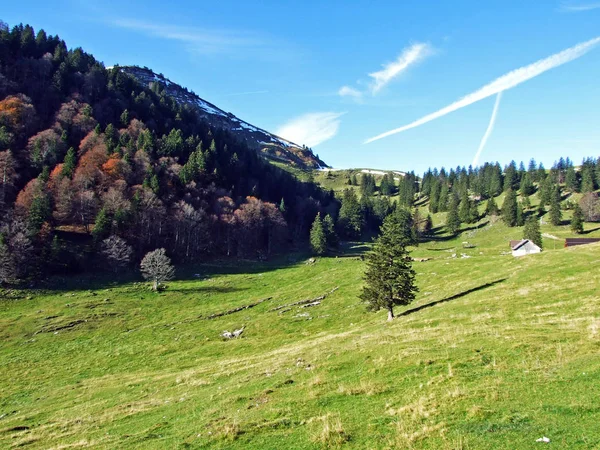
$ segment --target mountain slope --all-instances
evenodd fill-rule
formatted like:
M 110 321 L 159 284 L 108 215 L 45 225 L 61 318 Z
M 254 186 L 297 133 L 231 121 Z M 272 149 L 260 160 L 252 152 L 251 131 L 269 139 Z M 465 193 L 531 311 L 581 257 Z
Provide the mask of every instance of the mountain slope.
M 258 151 L 265 157 L 271 160 L 282 162 L 305 169 L 314 168 L 328 167 L 325 163 L 312 153 L 310 149 L 291 142 L 246 122 L 208 102 L 186 89 L 149 69 L 135 66 L 117 66 L 112 70 L 120 70 L 129 75 L 146 87 L 152 88 L 157 83 L 163 87 L 168 95 L 176 99 L 179 103 L 193 105 L 201 117 L 210 123 L 213 127 L 229 131 L 238 139 Z

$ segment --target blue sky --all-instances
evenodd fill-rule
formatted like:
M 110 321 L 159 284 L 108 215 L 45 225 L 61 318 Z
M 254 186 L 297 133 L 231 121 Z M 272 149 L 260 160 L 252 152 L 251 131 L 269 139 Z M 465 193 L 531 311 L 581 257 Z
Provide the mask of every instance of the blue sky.
M 431 166 L 471 165 L 485 134 L 489 135 L 478 161 L 539 160 L 548 166 L 560 156 L 569 156 L 578 163 L 585 156 L 600 156 L 600 39 L 600 0 L 438 1 L 367 2 L 349 1 L 175 1 L 85 1 L 44 2 L 36 0 L 3 5 L 0 18 L 11 25 L 22 22 L 61 36 L 72 47 L 81 46 L 109 66 L 117 63 L 147 66 L 195 92 L 203 98 L 253 124 L 310 146 L 329 164 L 338 168 L 361 167 L 423 171 Z M 482 89 L 481 99 L 421 125 L 365 144 L 366 140 L 414 122 Z M 503 90 L 494 123 L 489 125 L 498 90 Z M 505 83 L 497 78 L 529 65 Z M 536 62 L 566 50 L 561 56 L 530 67 Z

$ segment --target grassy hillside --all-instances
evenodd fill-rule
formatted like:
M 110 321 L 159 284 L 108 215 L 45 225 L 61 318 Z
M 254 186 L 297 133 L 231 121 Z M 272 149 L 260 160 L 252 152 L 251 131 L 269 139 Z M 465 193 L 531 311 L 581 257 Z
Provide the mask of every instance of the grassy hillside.
M 358 298 L 365 263 L 358 257 L 365 245 L 348 246 L 341 258 L 321 258 L 308 265 L 301 255 L 276 262 L 233 266 L 198 265 L 189 269 L 163 293 L 154 294 L 132 281 L 66 280 L 61 289 L 4 292 L 0 307 L 0 379 L 0 446 L 4 448 L 215 448 L 308 449 L 334 447 L 363 448 L 499 449 L 534 448 L 539 437 L 548 436 L 554 448 L 598 448 L 600 444 L 600 362 L 599 245 L 551 249 L 540 254 L 517 259 L 505 254 L 508 238 L 520 237 L 520 231 L 497 223 L 468 231 L 457 237 L 420 245 L 413 256 L 432 259 L 415 263 L 420 291 L 415 302 L 392 323 L 385 322 L 385 313 L 367 313 Z M 273 311 L 276 307 L 325 294 L 338 287 L 318 305 L 305 308 L 294 306 Z M 214 319 L 205 317 L 268 298 L 258 306 Z M 246 325 L 242 338 L 228 341 L 221 339 L 221 331 L 236 329 Z M 475 244 L 476 248 L 462 248 L 465 241 Z

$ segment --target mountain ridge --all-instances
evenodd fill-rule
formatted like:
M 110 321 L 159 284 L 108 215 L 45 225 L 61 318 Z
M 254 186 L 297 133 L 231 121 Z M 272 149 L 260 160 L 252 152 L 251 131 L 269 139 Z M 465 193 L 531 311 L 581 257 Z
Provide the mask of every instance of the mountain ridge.
M 310 150 L 312 149 L 294 143 L 247 122 L 207 101 L 161 74 L 156 73 L 147 67 L 131 66 L 114 66 L 107 69 L 114 70 L 119 70 L 130 76 L 139 83 L 151 89 L 157 83 L 172 97 L 179 103 L 193 106 L 201 117 L 208 121 L 213 127 L 228 131 L 238 139 L 257 151 L 264 157 L 269 160 L 286 163 L 305 169 L 316 169 L 330 167 Z

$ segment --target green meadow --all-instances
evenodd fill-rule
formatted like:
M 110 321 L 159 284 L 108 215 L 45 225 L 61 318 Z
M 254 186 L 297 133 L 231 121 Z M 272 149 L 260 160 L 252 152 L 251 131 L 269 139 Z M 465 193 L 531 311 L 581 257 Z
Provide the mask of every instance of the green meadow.
M 337 255 L 307 263 L 309 255 L 297 254 L 266 263 L 211 263 L 182 268 L 164 292 L 153 293 L 135 279 L 90 278 L 54 280 L 51 288 L 3 291 L 0 303 L 0 379 L 0 448 L 213 448 L 302 449 L 339 448 L 521 449 L 547 445 L 535 441 L 548 436 L 552 448 L 600 448 L 600 295 L 600 244 L 565 249 L 545 238 L 546 252 L 517 259 L 507 254 L 507 239 L 520 237 L 521 230 L 486 221 L 454 238 L 442 237 L 414 248 L 413 257 L 428 260 L 414 263 L 420 291 L 414 304 L 396 310 L 398 318 L 387 323 L 385 312 L 368 313 L 358 297 L 363 281 L 365 243 L 348 244 Z M 224 340 L 220 333 L 246 327 L 239 339 Z M 209 316 L 256 303 L 256 306 L 214 318 Z M 319 304 L 283 306 L 324 296 Z M 569 234 L 567 229 L 543 228 L 544 232 Z

